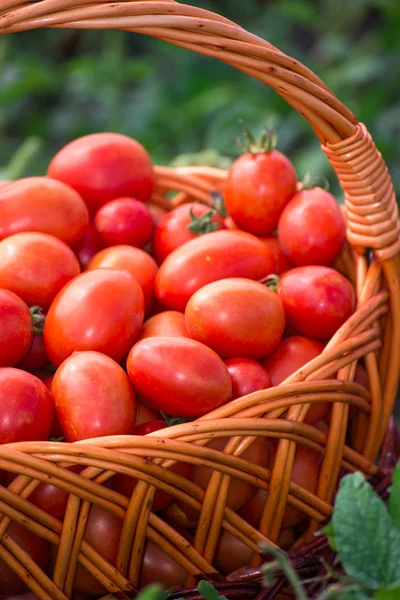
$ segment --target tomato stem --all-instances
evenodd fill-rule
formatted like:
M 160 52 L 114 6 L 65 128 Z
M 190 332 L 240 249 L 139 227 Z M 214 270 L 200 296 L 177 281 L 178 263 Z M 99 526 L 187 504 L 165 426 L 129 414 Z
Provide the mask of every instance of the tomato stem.
M 222 226 L 218 221 L 213 223 L 213 217 L 217 214 L 217 210 L 210 208 L 210 210 L 202 215 L 198 217 L 193 213 L 193 207 L 191 207 L 190 212 L 191 223 L 187 226 L 188 230 L 195 234 L 200 235 L 218 230 Z
M 329 186 L 330 188 L 329 182 L 326 177 L 320 175 L 312 176 L 308 171 L 304 177 L 302 181 L 302 190 L 310 190 L 319 187 L 325 191 L 329 191 Z
M 44 311 L 43 310 L 40 306 L 32 306 L 30 309 L 31 317 L 32 315 L 33 330 L 35 334 L 42 334 L 44 329 L 45 315 Z
M 240 118 L 239 122 L 244 130 L 242 134 L 237 139 L 237 144 L 242 152 L 248 152 L 252 154 L 258 154 L 267 153 L 273 150 L 277 144 L 277 137 L 276 132 L 265 126 L 257 140 L 256 140 L 246 124 Z
M 263 278 L 258 281 L 267 287 L 272 291 L 276 292 L 279 284 L 280 283 L 280 279 L 278 275 L 274 274 L 271 274 Z

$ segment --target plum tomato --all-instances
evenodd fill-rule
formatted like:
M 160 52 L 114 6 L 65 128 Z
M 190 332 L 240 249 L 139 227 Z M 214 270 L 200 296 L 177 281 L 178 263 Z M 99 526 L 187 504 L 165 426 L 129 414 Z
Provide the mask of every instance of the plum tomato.
M 185 312 L 185 321 L 189 336 L 207 345 L 224 358 L 239 356 L 257 359 L 264 357 L 275 349 L 280 342 L 285 326 L 285 317 L 282 303 L 277 294 L 261 283 L 243 278 L 228 278 L 210 283 L 195 292 L 188 302 Z
M 0 289 L 0 329 L 1 333 L 0 340 L 0 367 L 13 367 L 21 361 L 28 351 L 32 343 L 33 337 L 33 326 L 31 314 L 29 309 L 25 302 L 14 293 L 8 290 Z
M 45 482 L 43 482 L 30 494 L 29 499 L 30 502 L 47 513 L 61 521 L 64 519 L 65 514 L 69 497 L 69 493 L 60 488 L 55 485 Z M 67 469 L 77 474 L 84 468 L 82 465 L 72 465 Z
M 103 205 L 97 212 L 94 218 L 94 224 L 100 236 L 107 246 L 124 245 L 129 245 L 140 248 L 145 247 L 150 241 L 152 237 L 154 226 L 153 219 L 150 212 L 144 203 L 133 198 L 117 198 Z
M 144 314 L 144 305 L 142 289 L 137 281 L 127 271 L 108 269 L 99 269 L 82 273 L 62 289 L 49 309 L 44 326 L 44 340 L 47 353 L 52 363 L 58 366 L 75 351 L 91 350 L 101 352 L 119 362 L 127 356 L 142 326 Z
M 138 282 L 141 285 L 145 303 L 146 313 L 150 312 L 154 302 L 154 286 L 155 278 L 158 268 L 157 264 L 151 256 L 141 249 L 125 245 L 121 245 L 104 249 L 94 256 L 88 265 L 86 270 L 101 269 L 119 269 L 128 271 Z
M 46 367 L 50 362 L 50 361 L 47 355 L 44 343 L 43 333 L 35 333 L 32 342 L 28 351 L 23 358 L 18 364 L 18 368 L 23 369 L 28 371 L 32 371 Z
M 270 253 L 273 258 L 274 262 L 274 267 L 271 273 L 278 275 L 290 269 L 294 266 L 289 259 L 284 253 L 277 237 L 275 236 L 265 236 L 260 238 L 265 244 L 268 248 Z
M 153 253 L 157 262 L 161 264 L 172 251 L 200 235 L 220 229 L 226 229 L 224 222 L 224 218 L 213 208 L 199 202 L 193 202 L 176 207 L 162 218 L 154 230 L 153 243 Z
M 182 337 L 161 336 L 144 339 L 134 345 L 129 354 L 127 362 L 127 371 L 136 392 L 153 407 L 173 416 L 186 418 L 199 417 L 224 404 L 230 399 L 232 387 L 229 373 L 221 358 L 211 349 L 197 341 Z
M 13 234 L 0 242 L 0 288 L 4 288 L 14 292 L 29 306 L 37 305 L 46 311 L 62 287 L 80 272 L 79 263 L 72 250 L 62 241 L 49 234 L 32 232 Z
M 345 222 L 339 205 L 333 195 L 317 186 L 313 189 L 305 189 L 297 193 L 287 205 L 280 216 L 278 227 L 278 236 L 281 247 L 288 258 L 296 266 L 314 265 L 324 265 L 329 266 L 333 264 L 343 250 L 346 239 L 346 231 Z
M 176 311 L 164 311 L 150 317 L 147 321 L 145 321 L 138 337 L 138 341 L 149 337 L 162 336 L 189 337 L 185 322 L 185 317 L 183 313 Z
M 183 586 L 188 575 L 185 569 L 175 561 L 162 549 L 151 540 L 146 539 L 144 553 L 139 582 L 140 587 L 158 583 L 166 589 L 171 589 L 179 586 Z
M 73 249 L 76 256 L 82 269 L 85 270 L 87 266 L 95 255 L 103 249 L 105 248 L 105 245 L 93 223 L 94 222 L 90 222 L 84 233 L 84 235 L 78 243 L 74 245 Z
M 53 235 L 69 245 L 77 243 L 84 233 L 89 221 L 89 216 L 87 208 L 84 202 L 77 192 L 64 183 L 45 177 L 30 177 L 17 180 L 2 189 L 0 193 L 0 240 L 15 233 L 26 232 L 40 232 Z
M 40 440 L 48 440 L 53 424 L 54 414 L 54 405 L 52 397 L 44 383 L 33 375 L 21 369 L 0 367 L 0 444 L 23 441 Z
M 226 208 L 230 216 L 240 229 L 256 235 L 263 236 L 273 233 L 277 227 L 279 218 L 284 208 L 296 192 L 297 178 L 295 170 L 291 162 L 285 155 L 274 149 L 267 151 L 258 148 L 240 156 L 232 165 L 229 171 L 225 189 L 224 199 Z
M 242 231 L 232 230 L 222 230 L 205 234 L 190 241 L 176 249 L 170 254 L 162 264 L 156 276 L 155 287 L 156 296 L 162 305 L 173 310 L 184 311 L 188 301 L 193 294 L 202 287 L 211 282 L 232 277 L 240 277 L 255 280 L 261 279 L 273 272 L 274 262 L 270 252 L 264 243 L 253 235 Z
M 293 373 L 313 359 L 320 355 L 324 348 L 322 344 L 316 340 L 300 336 L 292 336 L 282 340 L 278 347 L 267 357 L 261 363 L 267 370 L 271 378 L 272 385 L 277 386 Z M 314 424 L 321 420 L 326 414 L 329 409 L 329 403 L 315 403 L 309 410 L 305 419 L 305 423 L 310 424 Z
M 232 400 L 245 396 L 253 392 L 269 388 L 271 385 L 271 378 L 267 370 L 258 362 L 252 359 L 240 357 L 241 358 L 231 358 L 224 361 L 232 380 Z
M 53 157 L 48 169 L 48 176 L 66 183 L 79 193 L 87 205 L 92 214 L 105 203 L 119 197 L 132 196 L 142 201 L 150 200 L 155 184 L 155 176 L 150 157 L 142 145 L 135 140 L 125 135 L 114 133 L 95 133 L 76 139 L 65 146 Z
M 330 267 L 314 265 L 294 268 L 283 274 L 277 290 L 283 304 L 288 325 L 303 335 L 319 339 L 329 339 L 351 315 L 355 307 L 355 298 L 353 289 L 349 281 L 342 275 Z
M 113 435 L 131 435 L 135 426 L 136 398 L 129 380 L 125 372 L 117 363 L 107 356 L 98 352 L 89 352 L 76 352 L 71 356 L 57 369 L 52 382 L 52 391 L 58 418 L 67 441 L 72 442 L 89 438 Z

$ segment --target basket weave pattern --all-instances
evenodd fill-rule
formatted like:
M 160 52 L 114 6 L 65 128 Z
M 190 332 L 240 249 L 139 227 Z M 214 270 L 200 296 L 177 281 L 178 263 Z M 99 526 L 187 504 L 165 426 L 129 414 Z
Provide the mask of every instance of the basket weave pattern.
M 323 353 L 278 386 L 234 401 L 191 423 L 174 426 L 144 437 L 124 436 L 87 440 L 77 443 L 29 442 L 0 446 L 0 468 L 18 475 L 7 488 L 0 486 L 0 556 L 42 600 L 71 598 L 78 563 L 95 576 L 109 593 L 134 592 L 139 581 L 145 538 L 152 540 L 186 569 L 188 586 L 200 577 L 219 578 L 213 562 L 221 528 L 233 534 L 253 551 L 253 566 L 259 565 L 259 541 L 277 541 L 287 504 L 301 509 L 308 517 L 308 528 L 297 545 L 311 537 L 330 513 L 340 471 L 360 470 L 370 477 L 378 472 L 374 463 L 382 444 L 394 401 L 399 374 L 400 306 L 400 231 L 397 206 L 387 169 L 367 130 L 311 71 L 269 44 L 219 15 L 169 0 L 120 1 L 92 0 L 2 0 L 0 6 L 0 34 L 5 34 L 45 27 L 95 29 L 113 28 L 150 35 L 205 55 L 215 57 L 272 87 L 311 124 L 345 192 L 348 246 L 336 266 L 356 285 L 357 310 L 328 343 Z M 226 173 L 217 169 L 199 167 L 175 169 L 156 167 L 157 188 L 153 201 L 166 208 L 196 199 L 208 202 L 211 190 L 223 190 Z M 83 539 L 88 513 L 94 503 L 124 519 L 116 565 L 109 564 Z M 225 505 L 232 476 L 270 491 L 260 524 L 257 530 Z M 157 488 L 198 510 L 200 517 L 193 545 L 151 509 L 151 501 Z M 6 532 L 11 521 L 17 521 L 58 548 L 53 576 L 46 575 Z M 316 494 L 311 494 L 290 481 L 296 446 L 301 444 L 322 453 L 322 464 Z M 50 482 L 71 494 L 63 523 L 31 504 L 28 497 L 41 482 Z M 272 471 L 241 459 L 242 454 L 258 436 L 280 439 Z M 208 466 L 214 473 L 206 490 L 166 468 L 176 461 Z M 303 422 L 310 407 L 319 401 L 333 404 L 328 435 Z M 128 474 L 140 481 L 129 499 L 104 485 L 116 473 Z M 357 361 L 362 358 L 369 375 L 370 393 L 353 381 Z M 224 452 L 209 449 L 204 445 L 215 436 L 227 439 Z M 64 468 L 72 463 L 85 466 L 79 475 Z M 357 408 L 357 416 L 349 423 L 349 407 Z M 177 192 L 173 202 L 166 196 L 172 191 Z

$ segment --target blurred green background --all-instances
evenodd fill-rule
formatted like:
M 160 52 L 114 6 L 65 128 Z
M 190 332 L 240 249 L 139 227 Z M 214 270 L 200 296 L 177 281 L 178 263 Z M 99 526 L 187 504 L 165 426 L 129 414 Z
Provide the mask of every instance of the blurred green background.
M 276 94 L 259 83 L 221 63 L 143 36 L 113 31 L 92 32 L 39 30 L 0 38 L 0 165 L 6 165 L 18 149 L 17 161 L 10 164 L 12 176 L 32 153 L 22 174 L 44 174 L 51 155 L 69 140 L 95 131 L 117 131 L 135 137 L 145 145 L 156 163 L 169 164 L 179 155 L 213 149 L 231 159 L 238 154 L 235 143 L 241 117 L 255 130 L 266 124 L 279 132 L 279 148 L 292 157 L 301 178 L 306 171 L 328 175 L 338 195 L 337 183 L 310 127 Z M 227 16 L 304 63 L 318 74 L 370 130 L 388 165 L 400 196 L 400 0 L 196 0 L 196 4 Z M 181 156 L 180 163 L 193 159 Z

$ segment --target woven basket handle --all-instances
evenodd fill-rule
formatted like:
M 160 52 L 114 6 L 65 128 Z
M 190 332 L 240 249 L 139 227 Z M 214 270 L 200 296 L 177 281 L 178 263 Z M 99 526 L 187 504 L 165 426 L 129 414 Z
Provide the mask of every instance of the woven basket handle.
M 217 58 L 272 87 L 311 124 L 322 145 L 323 150 L 336 173 L 344 191 L 348 220 L 347 238 L 359 254 L 372 247 L 378 260 L 388 260 L 400 252 L 400 231 L 397 206 L 391 180 L 386 167 L 367 130 L 343 104 L 338 101 L 322 81 L 299 62 L 285 55 L 269 43 L 250 33 L 227 19 L 203 9 L 178 3 L 173 0 L 155 0 L 110 2 L 106 0 L 39 0 L 32 2 L 21 0 L 1 0 L 0 23 L 0 35 L 45 27 L 83 29 L 101 29 L 112 28 L 150 35 L 196 52 Z

